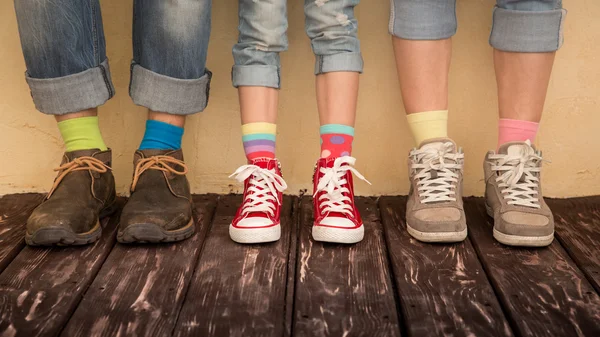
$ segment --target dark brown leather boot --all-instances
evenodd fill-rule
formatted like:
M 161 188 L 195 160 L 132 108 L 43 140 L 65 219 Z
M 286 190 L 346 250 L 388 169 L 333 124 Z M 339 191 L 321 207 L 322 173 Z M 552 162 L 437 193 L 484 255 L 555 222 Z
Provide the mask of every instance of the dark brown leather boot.
M 103 151 L 93 149 L 69 152 L 65 153 L 60 167 L 54 170 L 59 172 L 49 193 L 44 201 L 33 212 L 27 222 L 25 239 L 28 245 L 81 245 L 94 242 L 100 237 L 101 233 L 100 219 L 113 213 L 116 209 L 115 183 L 111 170 L 111 150 Z
M 180 241 L 193 235 L 195 228 L 192 216 L 192 204 L 189 184 L 186 177 L 187 167 L 183 161 L 183 154 L 181 150 L 137 150 L 134 156 L 134 173 L 130 197 L 122 212 L 117 239 L 122 243 L 151 243 Z

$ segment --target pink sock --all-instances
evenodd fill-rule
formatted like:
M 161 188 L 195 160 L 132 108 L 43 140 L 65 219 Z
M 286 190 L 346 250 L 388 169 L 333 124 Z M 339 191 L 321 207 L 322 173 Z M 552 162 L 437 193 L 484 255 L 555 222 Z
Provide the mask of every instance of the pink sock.
M 498 147 L 508 142 L 517 141 L 525 141 L 529 139 L 532 142 L 534 142 L 538 129 L 539 123 L 527 121 L 520 120 L 506 119 L 500 119 L 498 124 L 499 128 L 498 137 Z

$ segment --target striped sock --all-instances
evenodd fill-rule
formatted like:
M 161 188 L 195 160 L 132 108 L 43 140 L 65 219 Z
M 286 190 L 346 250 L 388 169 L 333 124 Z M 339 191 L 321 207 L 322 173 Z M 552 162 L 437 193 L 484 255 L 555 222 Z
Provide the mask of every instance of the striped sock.
M 350 156 L 352 151 L 352 145 L 354 137 L 354 128 L 350 126 L 338 124 L 328 124 L 320 126 L 321 150 L 321 158 L 334 157 Z
M 74 118 L 58 122 L 58 127 L 65 144 L 66 150 L 68 152 L 79 150 L 98 149 L 105 151 L 107 149 L 100 132 L 97 116 L 86 117 Z
M 276 124 L 263 122 L 258 122 L 256 123 L 250 123 L 242 125 L 242 137 L 244 148 L 248 162 L 258 158 L 264 158 L 275 159 Z

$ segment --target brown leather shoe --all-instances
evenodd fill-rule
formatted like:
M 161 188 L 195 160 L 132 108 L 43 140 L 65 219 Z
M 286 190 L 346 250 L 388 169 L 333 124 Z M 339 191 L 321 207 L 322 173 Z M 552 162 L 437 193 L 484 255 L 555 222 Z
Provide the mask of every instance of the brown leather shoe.
M 101 233 L 100 219 L 113 213 L 116 209 L 115 183 L 111 170 L 111 150 L 103 151 L 96 149 L 65 152 L 60 168 L 54 169 L 59 172 L 49 193 L 44 201 L 33 212 L 27 221 L 25 238 L 27 244 L 35 246 L 40 245 L 81 245 L 94 242 L 100 237 Z
M 134 156 L 134 173 L 130 197 L 122 212 L 117 239 L 122 243 L 151 243 L 180 241 L 193 235 L 195 228 L 192 216 L 192 204 L 189 184 L 186 177 L 187 167 L 183 161 L 183 154 L 181 150 L 137 150 Z

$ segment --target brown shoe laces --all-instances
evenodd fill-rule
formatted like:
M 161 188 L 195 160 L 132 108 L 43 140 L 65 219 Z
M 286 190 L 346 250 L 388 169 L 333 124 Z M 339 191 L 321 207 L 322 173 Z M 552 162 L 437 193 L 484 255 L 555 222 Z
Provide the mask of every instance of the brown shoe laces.
M 188 173 L 188 168 L 183 161 L 174 158 L 169 156 L 161 155 L 144 158 L 137 163 L 134 173 L 133 181 L 131 187 L 131 193 L 135 190 L 139 179 L 142 173 L 149 169 L 161 171 L 178 175 L 184 175 Z M 179 171 L 169 164 L 173 164 L 182 168 L 183 170 Z
M 48 194 L 46 198 L 49 199 L 50 197 L 55 191 L 65 176 L 72 172 L 85 170 L 98 172 L 99 173 L 104 173 L 111 169 L 110 167 L 100 160 L 96 158 L 89 156 L 83 156 L 74 159 L 54 169 L 54 171 L 59 171 L 59 174 L 55 180 L 53 185 Z

